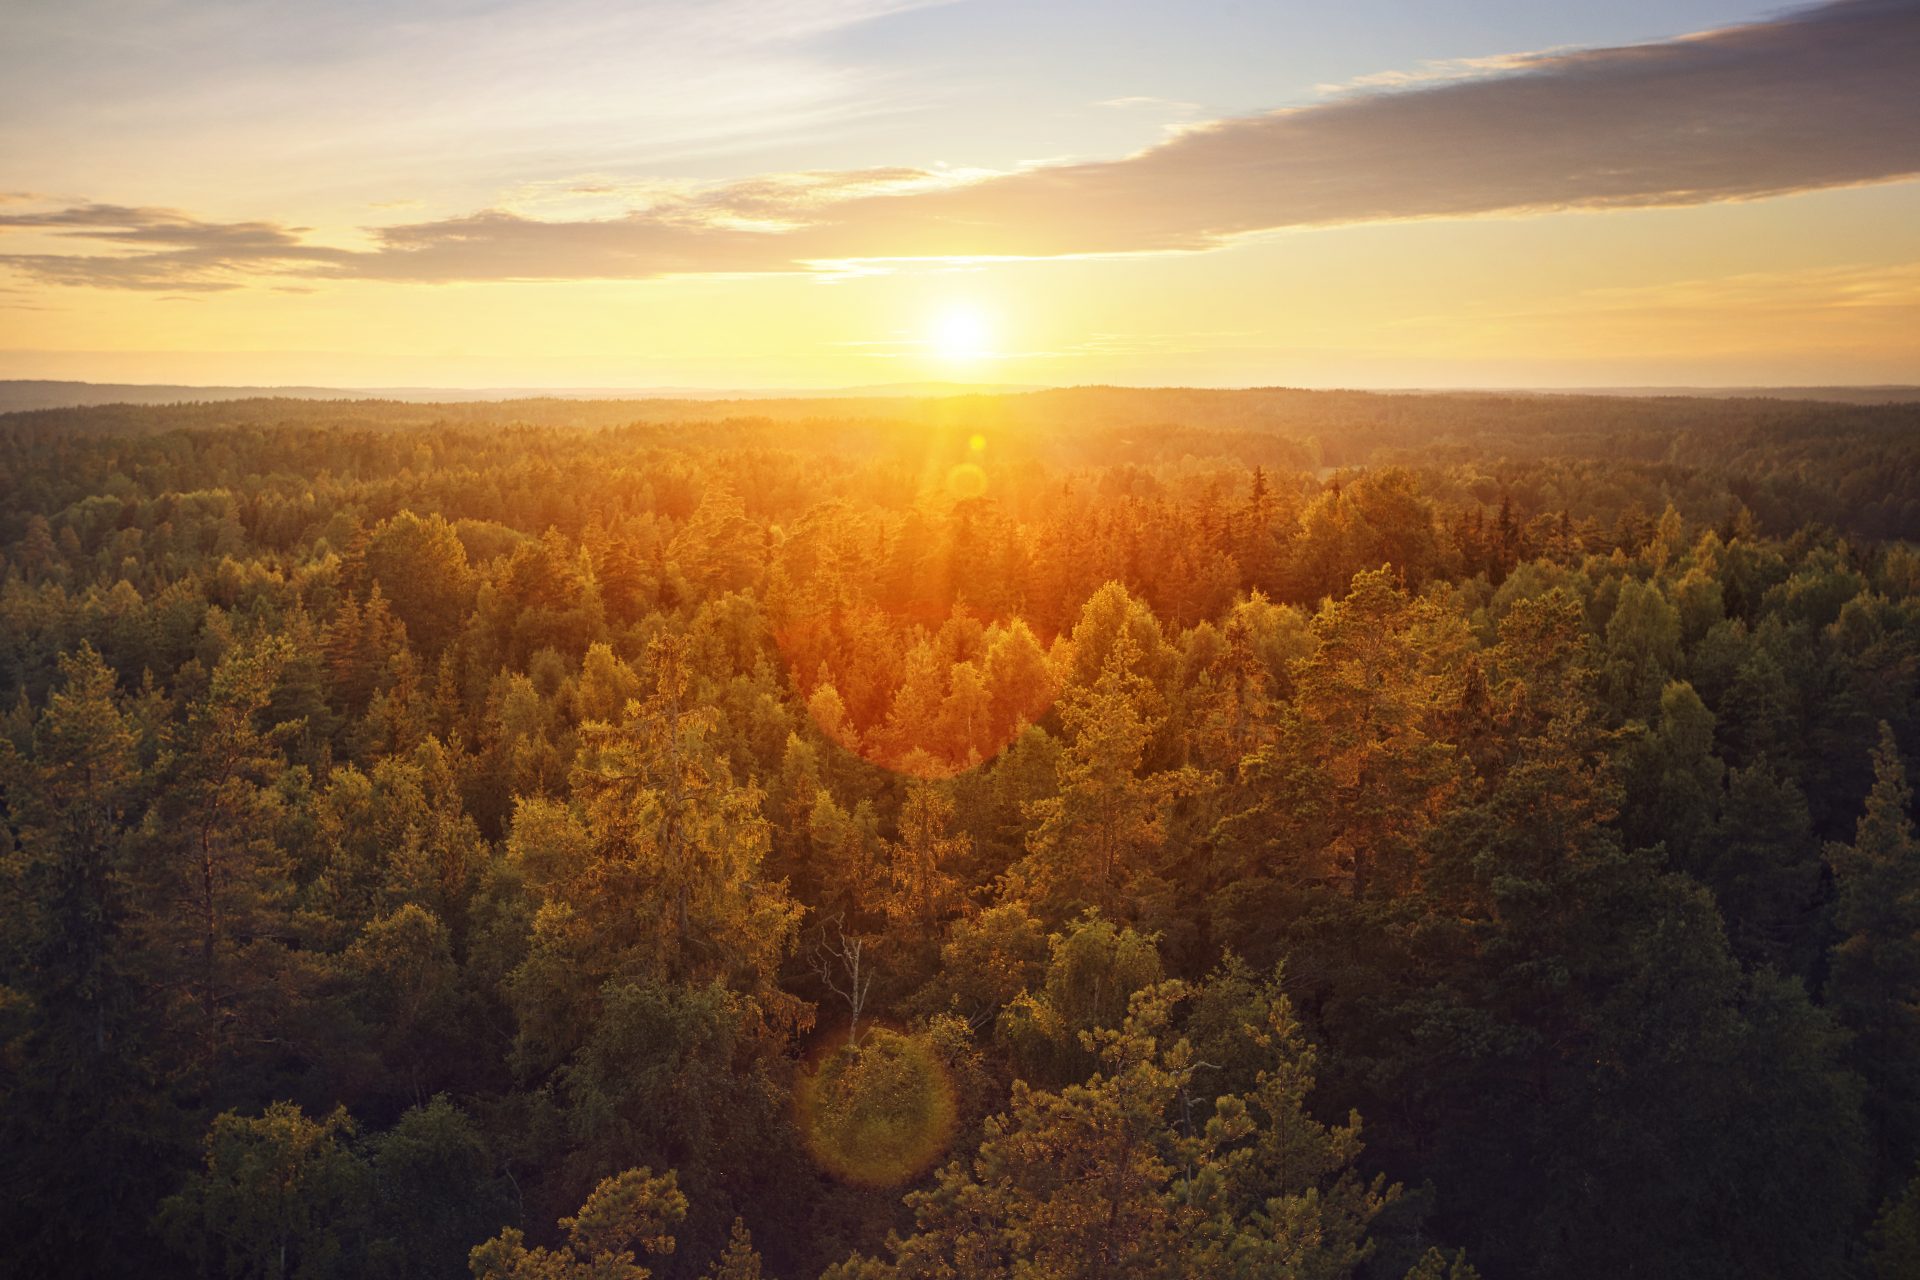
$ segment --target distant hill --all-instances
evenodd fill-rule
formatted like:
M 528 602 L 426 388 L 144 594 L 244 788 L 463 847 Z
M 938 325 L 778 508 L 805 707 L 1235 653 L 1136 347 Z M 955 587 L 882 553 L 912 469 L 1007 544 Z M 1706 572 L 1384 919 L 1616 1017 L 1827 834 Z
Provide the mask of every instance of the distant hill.
M 147 405 L 260 399 L 377 400 L 423 403 L 489 402 L 522 399 L 671 400 L 726 400 L 921 397 L 963 394 L 1002 394 L 1038 389 L 1029 385 L 920 382 L 823 389 L 586 388 L 353 388 L 302 386 L 203 386 L 160 384 L 118 384 L 44 380 L 0 380 L 0 412 L 113 404 Z
M 1552 389 L 1541 393 L 1590 396 L 1617 396 L 1637 398 L 1676 397 L 1737 399 L 1742 398 L 1761 398 L 1865 404 L 1920 402 L 1920 386 L 1887 384 L 1883 385 L 1749 387 L 1599 387 Z
M 622 388 L 490 388 L 263 386 L 199 386 L 179 384 L 123 384 L 44 380 L 0 380 L 0 412 L 116 404 L 147 405 L 275 399 L 346 401 L 374 400 L 423 404 L 488 403 L 529 400 L 659 401 L 782 401 L 792 403 L 854 399 L 917 399 L 975 395 L 1005 395 L 1047 390 L 1037 385 L 946 382 L 909 382 L 834 388 L 725 389 L 684 387 Z M 1642 398 L 1675 397 L 1726 399 L 1755 398 L 1861 404 L 1920 402 L 1920 386 L 1853 386 L 1702 387 L 1483 388 L 1460 390 L 1378 388 L 1373 390 L 1432 395 L 1540 395 Z M 1213 391 L 1217 388 L 1138 388 L 1149 391 Z

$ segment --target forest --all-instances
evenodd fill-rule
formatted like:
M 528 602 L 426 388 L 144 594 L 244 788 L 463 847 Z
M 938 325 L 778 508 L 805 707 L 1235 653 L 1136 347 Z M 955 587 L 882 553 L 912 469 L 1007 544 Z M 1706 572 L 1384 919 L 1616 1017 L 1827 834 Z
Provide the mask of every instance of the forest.
M 0 1274 L 28 1277 L 475 1277 L 481 1280 L 1623 1279 L 1920 1277 L 1920 832 L 1920 404 L 1778 399 L 1086 389 L 918 399 L 429 403 L 271 399 L 38 410 L 0 416 Z

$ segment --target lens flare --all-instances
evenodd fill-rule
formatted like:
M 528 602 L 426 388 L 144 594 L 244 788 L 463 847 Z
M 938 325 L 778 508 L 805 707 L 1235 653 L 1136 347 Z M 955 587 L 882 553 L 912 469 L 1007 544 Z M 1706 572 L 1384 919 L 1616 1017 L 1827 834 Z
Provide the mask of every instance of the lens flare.
M 841 1043 L 827 1051 L 802 1075 L 795 1093 L 796 1122 L 810 1152 L 825 1170 L 846 1181 L 869 1187 L 894 1187 L 912 1179 L 936 1161 L 949 1145 L 955 1128 L 956 1108 L 953 1087 L 939 1058 L 923 1037 L 904 1035 L 882 1027 L 868 1031 L 858 1043 Z
M 951 468 L 947 478 L 947 490 L 955 499 L 971 499 L 983 496 L 987 489 L 987 479 L 985 471 L 974 463 L 963 463 Z

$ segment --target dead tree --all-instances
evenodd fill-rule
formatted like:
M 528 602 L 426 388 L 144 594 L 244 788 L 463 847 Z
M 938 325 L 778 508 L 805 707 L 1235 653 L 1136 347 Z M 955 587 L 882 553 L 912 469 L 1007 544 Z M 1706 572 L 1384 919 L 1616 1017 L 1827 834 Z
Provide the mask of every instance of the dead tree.
M 837 914 L 822 921 L 808 956 L 810 966 L 826 988 L 848 1004 L 850 1015 L 849 1044 L 857 1046 L 860 1021 L 874 977 L 873 967 L 865 953 L 865 939 L 858 936 L 849 937 L 844 928 L 844 915 Z

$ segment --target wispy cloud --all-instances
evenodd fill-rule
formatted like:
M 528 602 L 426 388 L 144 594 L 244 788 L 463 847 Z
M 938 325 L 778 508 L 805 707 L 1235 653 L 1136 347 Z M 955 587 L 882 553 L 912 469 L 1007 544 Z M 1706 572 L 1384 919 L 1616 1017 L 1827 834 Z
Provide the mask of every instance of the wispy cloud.
M 1584 289 L 1570 294 L 1522 301 L 1474 301 L 1426 314 L 1402 314 L 1383 326 L 1404 343 L 1444 351 L 1489 346 L 1508 351 L 1590 356 L 1614 350 L 1747 356 L 1764 351 L 1792 359 L 1819 350 L 1853 359 L 1890 358 L 1907 364 L 1920 355 L 1920 261 L 1783 269 Z
M 553 216 L 553 201 L 374 229 L 370 250 L 310 246 L 295 229 L 265 223 L 212 224 L 170 211 L 100 205 L 0 216 L 0 228 L 37 229 L 109 250 L 0 255 L 0 263 L 47 283 L 208 290 L 265 274 L 417 281 L 655 277 L 668 274 L 795 271 L 880 261 L 1200 251 L 1280 228 L 1385 220 L 1708 203 L 1901 178 L 1920 173 L 1920 97 L 1912 83 L 1920 58 L 1920 6 L 1909 0 L 1843 0 L 1783 17 L 1647 45 L 1478 60 L 1351 88 L 1321 104 L 1193 126 L 1160 145 L 1116 161 L 1050 164 L 994 175 L 908 168 L 775 175 L 703 187 L 653 183 L 572 193 L 622 205 L 616 216 Z
M 140 198 L 119 203 L 191 203 L 241 190 L 251 216 L 272 191 L 305 193 L 293 216 L 327 216 L 404 195 L 427 198 L 434 212 L 470 209 L 509 182 L 600 170 L 669 172 L 689 163 L 710 174 L 726 157 L 780 155 L 876 126 L 926 103 L 934 89 L 852 55 L 858 31 L 949 0 L 255 0 L 26 0 L 6 5 L 0 48 L 0 153 L 16 187 L 99 193 L 100 174 L 113 174 Z M 741 159 L 746 172 L 784 163 Z
M 0 213 L 0 231 L 39 231 L 62 243 L 77 241 L 120 252 L 49 252 L 0 255 L 0 262 L 42 283 L 165 291 L 215 291 L 239 287 L 249 276 L 281 272 L 331 274 L 347 268 L 352 255 L 303 242 L 300 229 L 262 222 L 211 223 L 169 210 L 98 203 L 36 212 Z
M 1787 272 L 1761 272 L 1669 283 L 1658 286 L 1622 286 L 1591 290 L 1566 305 L 1590 311 L 1702 313 L 1708 315 L 1774 313 L 1829 317 L 1838 312 L 1900 312 L 1920 317 L 1920 262 L 1806 269 Z
M 1484 78 L 1492 75 L 1537 69 L 1553 57 L 1576 51 L 1550 50 L 1424 61 L 1415 69 L 1391 69 L 1363 74 L 1343 83 L 1317 85 L 1322 93 L 1336 95 L 1430 86 L 1439 83 Z
M 1093 106 L 1120 110 L 1148 108 L 1179 113 L 1189 113 L 1199 110 L 1199 103 L 1147 95 L 1129 95 L 1095 102 Z

